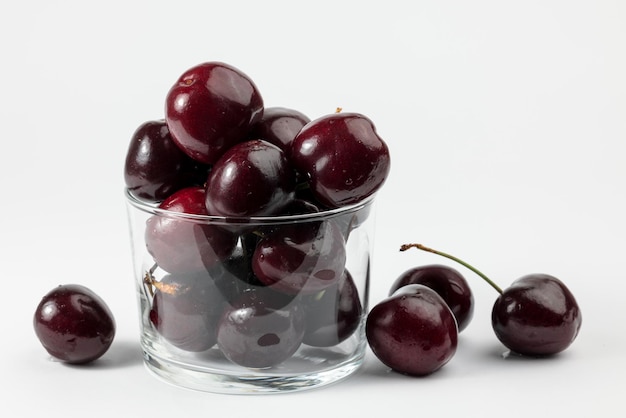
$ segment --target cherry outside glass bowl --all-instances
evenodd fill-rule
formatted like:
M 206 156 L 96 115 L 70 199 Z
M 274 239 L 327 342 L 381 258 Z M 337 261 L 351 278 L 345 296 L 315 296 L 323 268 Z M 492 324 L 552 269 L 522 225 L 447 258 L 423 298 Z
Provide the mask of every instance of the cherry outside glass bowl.
M 127 189 L 126 196 L 136 289 L 140 320 L 141 343 L 147 368 L 165 381 L 192 389 L 221 393 L 278 393 L 315 388 L 336 382 L 353 374 L 362 363 L 367 345 L 364 331 L 365 315 L 368 309 L 368 294 L 373 243 L 373 196 L 357 204 L 331 210 L 289 216 L 233 218 L 185 214 L 164 210 L 136 198 Z

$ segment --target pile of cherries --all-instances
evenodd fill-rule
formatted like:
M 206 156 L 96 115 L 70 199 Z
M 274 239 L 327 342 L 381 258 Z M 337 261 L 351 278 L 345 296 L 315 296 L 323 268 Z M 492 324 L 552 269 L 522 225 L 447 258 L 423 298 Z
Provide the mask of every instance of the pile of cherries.
M 151 298 L 149 321 L 160 336 L 170 344 L 188 352 L 201 352 L 216 346 L 232 363 L 251 368 L 267 368 L 281 363 L 292 356 L 301 344 L 319 347 L 336 346 L 353 334 L 363 319 L 363 307 L 353 279 L 346 267 L 346 242 L 349 234 L 362 220 L 352 219 L 354 211 L 345 216 L 307 216 L 366 202 L 383 184 L 390 170 L 389 148 L 377 133 L 374 123 L 362 114 L 337 111 L 313 120 L 293 108 L 266 107 L 257 87 L 247 75 L 226 63 L 206 62 L 184 72 L 167 93 L 164 119 L 145 122 L 133 133 L 127 153 L 124 173 L 128 193 L 162 211 L 148 218 L 145 230 L 146 249 L 155 263 L 144 279 Z M 214 222 L 199 222 L 169 214 L 213 216 Z M 299 222 L 264 222 L 259 218 L 270 219 L 301 214 Z
M 471 289 L 464 277 L 456 270 L 448 266 L 435 264 L 411 268 L 400 275 L 393 284 L 389 292 L 390 296 L 371 309 L 366 322 L 366 335 L 371 349 L 382 362 L 397 372 L 409 375 L 421 376 L 433 373 L 449 362 L 457 351 L 458 333 L 466 328 L 473 316 L 474 300 Z M 487 276 L 470 264 L 452 255 L 418 244 L 406 244 L 401 246 L 400 251 L 415 248 L 436 254 L 454 261 L 476 273 L 496 290 L 499 294 L 493 306 L 491 320 L 493 329 L 498 339 L 514 354 L 532 357 L 543 357 L 557 354 L 570 346 L 578 335 L 582 321 L 580 309 L 574 296 L 564 283 L 556 277 L 545 274 L 529 274 L 514 281 L 511 286 L 503 290 Z

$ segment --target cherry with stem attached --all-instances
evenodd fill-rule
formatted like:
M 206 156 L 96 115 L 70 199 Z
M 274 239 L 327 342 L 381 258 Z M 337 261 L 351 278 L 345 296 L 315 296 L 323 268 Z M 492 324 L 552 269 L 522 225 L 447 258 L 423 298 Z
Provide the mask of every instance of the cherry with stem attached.
M 529 356 L 545 356 L 558 353 L 569 347 L 577 337 L 582 321 L 580 309 L 574 296 L 564 283 L 557 278 L 546 274 L 529 274 L 516 280 L 504 290 L 482 272 L 466 262 L 452 255 L 418 244 L 405 244 L 400 247 L 400 252 L 413 248 L 439 255 L 461 264 L 482 278 L 499 293 L 492 309 L 492 326 L 498 339 L 513 352 Z

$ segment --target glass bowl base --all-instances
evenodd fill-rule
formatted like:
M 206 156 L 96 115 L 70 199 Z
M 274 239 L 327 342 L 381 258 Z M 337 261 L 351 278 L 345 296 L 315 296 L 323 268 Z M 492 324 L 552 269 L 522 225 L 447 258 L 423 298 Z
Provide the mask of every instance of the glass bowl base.
M 262 370 L 252 370 L 248 373 L 243 372 L 233 373 L 219 369 L 213 370 L 205 368 L 199 368 L 170 359 L 159 357 L 154 354 L 144 350 L 144 364 L 149 371 L 165 382 L 186 388 L 201 391 L 226 394 L 263 394 L 282 393 L 315 389 L 336 383 L 347 378 L 359 369 L 363 362 L 363 354 L 358 355 L 332 367 L 324 370 L 309 373 L 289 374 L 266 373 Z

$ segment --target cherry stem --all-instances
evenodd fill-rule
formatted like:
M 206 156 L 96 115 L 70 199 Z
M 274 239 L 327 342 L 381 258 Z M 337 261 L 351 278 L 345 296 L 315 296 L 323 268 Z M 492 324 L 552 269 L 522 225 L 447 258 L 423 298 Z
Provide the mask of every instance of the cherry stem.
M 143 278 L 143 282 L 146 286 L 151 297 L 154 296 L 154 292 L 153 288 L 156 281 L 154 278 L 154 273 L 158 267 L 158 264 L 154 263 L 152 267 L 147 271 L 146 272 Z
M 479 270 L 462 260 L 456 257 L 446 253 L 427 247 L 421 244 L 414 243 L 412 244 L 405 244 L 400 247 L 400 251 L 405 251 L 411 248 L 415 248 L 424 251 L 436 254 L 454 261 L 462 265 L 470 270 L 479 276 L 484 280 L 500 294 L 503 294 L 503 290 L 494 282 Z

